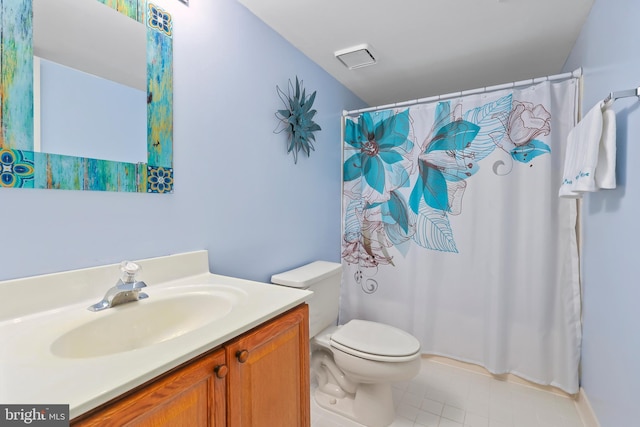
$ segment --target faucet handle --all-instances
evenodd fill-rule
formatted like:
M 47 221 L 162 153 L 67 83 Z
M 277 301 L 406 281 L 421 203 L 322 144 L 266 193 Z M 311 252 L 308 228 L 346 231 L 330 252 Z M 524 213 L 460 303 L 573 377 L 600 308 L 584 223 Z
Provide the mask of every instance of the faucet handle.
M 127 261 L 123 261 L 120 265 L 120 269 L 122 273 L 121 276 L 121 281 L 128 284 L 136 282 L 136 275 L 141 271 L 141 267 L 137 264 L 133 262 Z

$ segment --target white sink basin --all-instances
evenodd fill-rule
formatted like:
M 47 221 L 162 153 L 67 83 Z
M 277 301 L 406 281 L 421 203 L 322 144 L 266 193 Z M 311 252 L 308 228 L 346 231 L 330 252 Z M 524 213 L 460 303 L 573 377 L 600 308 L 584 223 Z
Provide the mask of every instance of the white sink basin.
M 173 291 L 157 292 L 149 291 L 149 298 L 124 304 L 98 312 L 83 313 L 83 322 L 59 336 L 52 342 L 50 350 L 55 356 L 66 358 L 88 358 L 104 356 L 133 350 L 173 339 L 211 324 L 228 315 L 241 296 L 237 290 L 217 285 L 195 285 Z

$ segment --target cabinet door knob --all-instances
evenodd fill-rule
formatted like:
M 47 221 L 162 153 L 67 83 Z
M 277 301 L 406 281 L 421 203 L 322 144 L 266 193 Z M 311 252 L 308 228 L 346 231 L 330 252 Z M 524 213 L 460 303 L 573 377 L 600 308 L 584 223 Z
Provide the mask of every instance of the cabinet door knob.
M 246 350 L 240 350 L 236 352 L 236 356 L 237 360 L 241 363 L 245 363 L 248 359 L 249 355 L 249 352 Z
M 228 367 L 225 365 L 219 365 L 214 368 L 214 372 L 217 378 L 225 378 L 228 373 Z

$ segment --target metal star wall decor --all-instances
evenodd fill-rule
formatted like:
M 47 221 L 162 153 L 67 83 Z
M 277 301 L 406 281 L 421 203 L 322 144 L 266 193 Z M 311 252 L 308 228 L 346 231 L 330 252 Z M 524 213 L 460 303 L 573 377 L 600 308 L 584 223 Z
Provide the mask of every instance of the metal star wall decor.
M 302 83 L 296 75 L 295 89 L 290 79 L 287 94 L 276 85 L 278 95 L 286 107 L 277 111 L 276 116 L 280 121 L 278 127 L 275 132 L 280 133 L 286 130 L 288 134 L 288 144 L 287 153 L 292 152 L 294 157 L 294 163 L 297 163 L 298 152 L 301 150 L 309 156 L 311 150 L 315 150 L 312 143 L 315 139 L 314 132 L 321 130 L 321 127 L 312 120 L 317 111 L 312 108 L 316 95 L 316 90 L 307 98 L 305 89 L 302 87 Z

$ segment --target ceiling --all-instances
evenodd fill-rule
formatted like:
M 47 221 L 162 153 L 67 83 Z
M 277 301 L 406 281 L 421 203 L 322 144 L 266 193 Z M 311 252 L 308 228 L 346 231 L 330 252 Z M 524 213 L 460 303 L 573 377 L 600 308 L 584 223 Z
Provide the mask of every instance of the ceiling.
M 533 78 L 560 73 L 595 0 L 267 0 L 238 0 L 258 17 L 371 106 L 375 106 Z M 334 52 L 367 43 L 377 62 L 371 66 L 349 70 L 334 56 Z

